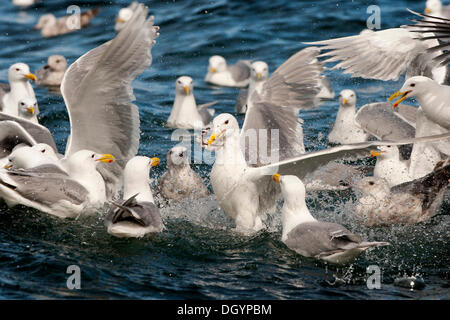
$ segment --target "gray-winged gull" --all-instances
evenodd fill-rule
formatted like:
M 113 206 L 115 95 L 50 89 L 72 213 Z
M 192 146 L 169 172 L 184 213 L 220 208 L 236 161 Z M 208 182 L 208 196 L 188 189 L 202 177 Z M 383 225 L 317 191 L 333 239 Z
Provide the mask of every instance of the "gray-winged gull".
M 36 81 L 36 76 L 30 72 L 29 66 L 23 63 L 17 63 L 10 66 L 8 70 L 8 79 L 9 85 L 1 83 L 0 90 L 0 99 L 1 111 L 6 114 L 14 116 L 18 116 L 18 103 L 20 99 L 25 98 L 35 98 L 34 90 L 28 80 Z
M 60 86 L 66 70 L 67 68 L 67 61 L 64 56 L 60 55 L 53 55 L 48 58 L 47 64 L 37 71 L 36 72 L 37 79 L 36 83 L 39 85 L 56 86 Z
M 170 115 L 167 121 L 167 127 L 177 128 L 192 129 L 196 128 L 200 129 L 205 125 L 209 124 L 213 118 L 215 111 L 214 109 L 208 109 L 208 107 L 214 105 L 216 102 L 204 104 L 197 106 L 194 94 L 193 78 L 186 76 L 181 76 L 176 80 L 175 93 L 175 98 Z
M 328 140 L 333 143 L 341 144 L 362 142 L 367 140 L 369 136 L 358 124 L 355 120 L 356 110 L 356 95 L 354 91 L 346 89 L 341 91 L 339 97 L 339 108 L 334 125 L 328 136 Z
M 336 264 L 345 264 L 350 263 L 363 252 L 370 248 L 389 245 L 389 242 L 367 242 L 362 240 L 361 236 L 351 232 L 341 225 L 334 223 L 319 221 L 312 216 L 305 202 L 306 192 L 305 187 L 300 179 L 297 176 L 273 174 L 274 181 L 280 184 L 281 190 L 284 200 L 284 204 L 282 208 L 282 240 L 289 248 L 306 257 L 312 257 Z
M 137 1 L 133 1 L 128 7 L 122 8 L 119 11 L 115 20 L 114 30 L 117 32 L 121 31 L 124 27 L 126 23 L 130 20 L 132 16 L 134 11 L 137 7 L 139 3 Z
M 64 170 L 62 166 L 59 162 L 59 158 L 52 147 L 46 144 L 41 143 L 31 146 L 24 145 L 24 146 L 15 148 L 7 158 L 7 162 L 2 166 L 7 169 L 29 169 L 31 168 L 50 164 L 58 166 Z
M 154 203 L 153 196 L 149 184 L 149 175 L 151 167 L 155 166 L 159 164 L 159 158 L 150 158 L 142 156 L 137 156 L 129 160 L 124 170 L 124 189 L 123 200 L 119 203 L 114 202 L 105 219 L 105 224 L 107 228 L 107 232 L 117 237 L 134 237 L 139 238 L 144 236 L 149 233 L 160 232 L 165 228 L 158 208 Z
M 99 12 L 99 8 L 94 8 L 80 13 L 79 15 L 64 16 L 57 19 L 53 14 L 45 14 L 40 17 L 38 23 L 34 27 L 35 30 L 40 30 L 42 37 L 52 37 L 61 35 L 73 32 L 78 30 L 87 26 L 90 22 Z
M 67 170 L 69 176 L 65 178 L 76 180 L 81 184 L 83 179 L 87 179 L 83 186 L 88 192 L 88 202 L 82 206 L 99 203 L 116 195 L 120 189 L 120 180 L 124 166 L 137 152 L 139 144 L 139 115 L 137 106 L 130 102 L 134 97 L 131 82 L 151 64 L 151 49 L 158 34 L 158 28 L 153 26 L 153 17 L 147 18 L 148 9 L 141 4 L 136 10 L 132 18 L 121 32 L 112 40 L 88 52 L 74 62 L 67 71 L 61 85 L 61 91 L 69 114 L 71 131 L 66 148 L 65 156 L 61 161 Z M 114 154 L 118 161 L 102 165 L 95 166 L 96 171 L 83 171 L 83 167 L 77 168 L 75 164 L 79 162 L 73 159 L 80 150 L 92 150 L 92 159 L 96 159 L 98 154 Z M 16 202 L 42 209 L 41 204 L 20 197 Z M 91 185 L 88 179 L 93 176 L 102 178 L 103 187 Z M 34 169 L 33 181 L 39 180 L 42 188 L 46 187 L 46 174 L 37 177 Z M 60 215 L 60 211 L 52 212 L 52 207 L 47 207 L 45 212 Z M 80 159 L 81 163 L 86 160 Z
M 250 71 L 250 61 L 246 61 L 242 60 L 233 65 L 227 65 L 226 61 L 223 57 L 218 55 L 214 55 L 209 58 L 209 64 L 207 73 L 205 77 L 205 82 L 220 86 L 233 87 L 247 87 L 249 83 Z
M 368 154 L 371 148 L 384 145 L 401 145 L 419 142 L 427 143 L 450 138 L 450 133 L 428 137 L 405 139 L 394 142 L 382 141 L 372 141 L 341 146 L 295 156 L 290 153 L 292 145 L 299 142 L 295 135 L 295 126 L 288 119 L 296 116 L 289 110 L 278 109 L 275 105 L 268 109 L 262 107 L 252 109 L 257 120 L 256 115 L 262 116 L 261 111 L 266 117 L 268 123 L 275 123 L 279 131 L 278 145 L 272 144 L 268 149 L 278 154 L 278 159 L 268 158 L 266 163 L 261 163 L 263 159 L 259 157 L 260 163 L 255 165 L 255 159 L 245 159 L 245 148 L 250 148 L 251 154 L 256 156 L 266 154 L 263 148 L 255 148 L 255 144 L 243 147 L 243 142 L 237 121 L 231 114 L 222 114 L 214 118 L 208 143 L 209 147 L 216 151 L 215 162 L 210 174 L 210 181 L 219 204 L 226 214 L 235 221 L 237 230 L 245 232 L 259 230 L 262 226 L 261 215 L 273 208 L 279 192 L 270 181 L 270 173 L 278 172 L 282 174 L 295 175 L 302 179 L 307 175 L 331 161 L 352 157 L 362 157 Z M 265 123 L 260 120 L 259 126 L 264 127 Z M 245 126 L 242 131 L 245 136 Z M 294 135 L 287 137 L 282 137 L 285 135 Z
M 372 158 L 373 157 L 377 157 L 376 164 L 374 170 L 374 176 L 378 178 L 385 179 L 391 187 L 405 182 L 413 180 L 409 172 L 409 162 L 405 160 L 401 159 L 399 150 L 397 146 L 391 145 L 385 146 L 379 146 L 377 151 L 372 150 L 370 154 Z
M 435 17 L 444 18 L 450 19 L 450 5 L 443 6 L 441 0 L 427 0 L 426 2 L 426 6 L 424 12 L 425 14 L 430 15 Z
M 201 177 L 190 167 L 189 160 L 189 156 L 187 148 L 183 146 L 176 146 L 171 148 L 167 154 L 167 171 L 163 174 L 159 180 L 159 188 L 161 196 L 165 199 L 180 200 L 180 199 L 189 198 L 197 199 L 205 197 L 210 194 Z
M 424 177 L 408 182 L 390 188 L 388 183 L 383 179 L 372 177 L 365 178 L 357 183 L 356 186 L 362 193 L 357 203 L 355 213 L 362 218 L 367 226 L 374 226 L 396 224 L 410 224 L 423 222 L 438 213 L 446 190 L 449 183 L 450 175 L 450 159 L 438 163 L 433 171 Z

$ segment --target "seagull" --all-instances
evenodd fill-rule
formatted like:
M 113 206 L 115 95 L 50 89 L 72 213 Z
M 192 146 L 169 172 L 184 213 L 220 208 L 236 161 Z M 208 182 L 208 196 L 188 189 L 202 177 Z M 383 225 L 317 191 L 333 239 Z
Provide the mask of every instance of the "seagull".
M 260 95 L 266 94 L 265 89 L 270 94 L 272 88 L 268 86 L 264 88 L 265 83 L 269 78 L 269 68 L 266 62 L 262 61 L 255 61 L 250 66 L 250 77 L 248 89 L 241 89 L 236 101 L 235 107 L 236 113 L 244 113 L 253 106 L 254 101 L 253 93 L 256 92 Z M 293 87 L 297 85 L 301 80 L 300 75 L 294 71 L 295 65 L 292 60 L 290 65 L 284 62 L 283 66 L 276 70 L 272 79 L 271 83 L 275 85 L 279 75 L 286 76 L 288 72 L 292 72 L 289 76 L 289 85 Z M 319 92 L 315 96 L 316 99 L 331 99 L 334 97 L 334 93 L 331 88 L 330 82 L 325 76 L 321 75 L 318 79 Z M 318 49 L 312 47 L 310 48 L 306 48 L 301 51 L 308 52 L 311 54 L 309 62 L 313 64 L 319 64 L 315 54 Z M 298 106 L 299 110 L 302 106 Z
M 362 193 L 357 202 L 355 213 L 362 218 L 367 226 L 375 226 L 397 224 L 411 224 L 423 222 L 429 219 L 438 213 L 446 191 L 450 178 L 450 158 L 438 163 L 432 172 L 424 177 L 392 187 L 390 187 L 386 180 L 374 177 L 367 177 L 358 182 L 356 186 Z
M 284 204 L 282 210 L 282 241 L 288 247 L 303 256 L 307 257 L 311 257 L 335 264 L 348 264 L 355 260 L 361 253 L 370 248 L 391 245 L 387 242 L 369 242 L 363 241 L 360 235 L 354 234 L 341 225 L 333 223 L 319 221 L 312 216 L 305 202 L 306 192 L 305 187 L 301 180 L 296 176 L 288 175 L 283 176 L 279 174 L 274 174 L 272 179 L 280 185 L 282 194 L 284 199 Z
M 20 9 L 25 9 L 35 4 L 41 0 L 12 0 L 12 4 L 16 6 L 22 8 Z
M 111 199 L 117 195 L 120 189 L 122 171 L 129 159 L 136 155 L 139 145 L 139 114 L 137 106 L 130 102 L 134 99 L 131 82 L 151 64 L 151 49 L 158 34 L 158 28 L 153 25 L 153 17 L 147 18 L 148 8 L 139 4 L 132 18 L 124 29 L 113 39 L 88 52 L 74 62 L 66 72 L 61 85 L 61 90 L 69 115 L 71 131 L 62 162 L 67 171 L 65 179 L 75 180 L 87 190 L 88 200 L 87 205 L 96 204 L 104 200 L 102 189 L 106 192 L 106 199 Z M 52 206 L 43 208 L 38 204 L 23 198 L 16 198 L 16 202 L 53 214 L 60 216 L 59 208 L 52 213 Z M 22 179 L 30 179 L 35 182 L 41 180 L 41 186 L 48 176 L 48 172 L 43 172 L 43 176 L 27 176 Z M 83 175 L 87 176 L 86 184 L 89 184 L 89 177 L 95 176 L 95 183 L 88 186 L 82 183 Z M 86 173 L 82 165 L 85 157 L 90 157 L 91 168 L 86 165 Z M 112 157 L 113 153 L 118 160 L 111 163 Z M 78 155 L 82 150 L 91 152 Z M 99 175 L 102 179 L 103 187 L 100 186 Z M 92 199 L 91 194 L 98 195 Z
M 426 7 L 424 11 L 425 14 L 430 15 L 436 17 L 450 19 L 450 5 L 443 6 L 441 1 L 439 0 L 427 0 L 426 3 Z
M 233 87 L 243 88 L 247 87 L 249 83 L 250 71 L 250 62 L 248 61 L 242 60 L 233 65 L 227 65 L 226 61 L 223 57 L 218 55 L 214 55 L 209 58 L 209 64 L 207 73 L 205 77 L 205 82 L 220 86 Z
M 347 90 L 342 90 L 339 96 L 339 108 L 334 125 L 328 136 L 329 142 L 338 144 L 355 143 L 367 141 L 369 136 L 358 124 L 355 120 L 356 112 L 356 95 L 354 91 L 346 89 Z
M 155 204 L 149 184 L 149 174 L 151 167 L 156 166 L 160 163 L 158 158 L 150 158 L 142 156 L 136 156 L 129 160 L 124 170 L 124 194 L 123 196 L 124 200 L 120 203 L 112 202 L 112 206 L 107 215 L 105 221 L 108 233 L 117 237 L 133 237 L 140 238 L 150 233 L 160 232 L 165 228 L 158 208 Z
M 371 157 L 377 157 L 376 164 L 374 170 L 374 176 L 378 178 L 385 179 L 388 183 L 390 187 L 409 181 L 413 180 L 409 173 L 409 162 L 405 161 L 400 158 L 400 152 L 397 146 L 391 145 L 385 146 L 378 146 L 378 151 L 370 150 Z
M 188 129 L 201 128 L 210 123 L 215 112 L 214 109 L 208 109 L 208 107 L 217 103 L 215 102 L 197 106 L 193 91 L 193 78 L 186 76 L 181 76 L 176 81 L 175 94 L 175 98 L 171 113 L 167 121 L 167 127 Z
M 0 88 L 0 100 L 3 113 L 13 116 L 18 116 L 18 107 L 19 99 L 26 98 L 30 98 L 35 99 L 34 91 L 31 85 L 28 80 L 36 81 L 36 76 L 30 72 L 29 66 L 23 63 L 16 63 L 9 67 L 8 72 L 8 77 L 9 85 L 1 83 Z
M 183 146 L 176 146 L 171 148 L 167 154 L 167 171 L 164 173 L 159 181 L 159 187 L 162 197 L 167 200 L 171 199 L 174 200 L 179 200 L 185 198 L 190 198 L 197 199 L 205 197 L 210 194 L 200 175 L 193 171 L 189 164 L 189 156 L 187 148 Z
M 59 162 L 59 158 L 57 154 L 52 147 L 48 145 L 43 143 L 39 143 L 32 146 L 25 145 L 14 149 L 11 153 L 7 158 L 7 162 L 2 168 L 9 169 L 28 169 L 36 167 L 43 165 L 54 165 L 65 171 L 61 164 Z
M 99 154 L 89 150 L 80 150 L 66 159 L 65 165 L 67 172 L 56 165 L 44 165 L 24 170 L 11 169 L 0 172 L 0 195 L 9 207 L 21 204 L 61 218 L 76 217 L 82 215 L 91 215 L 104 205 L 107 198 L 104 180 L 96 168 L 100 162 L 109 163 L 114 162 L 114 157 L 109 154 Z M 32 152 L 29 156 L 33 156 Z
M 39 123 L 37 117 L 39 113 L 39 110 L 38 105 L 36 99 L 30 98 L 24 98 L 19 100 L 18 105 L 18 116 L 29 121 L 34 123 L 37 124 Z
M 270 175 L 276 172 L 283 174 L 296 175 L 302 180 L 309 174 L 332 161 L 352 157 L 360 157 L 365 155 L 374 147 L 386 145 L 401 145 L 415 143 L 426 143 L 450 139 L 450 133 L 426 137 L 405 139 L 393 142 L 389 141 L 371 141 L 354 144 L 349 144 L 323 150 L 297 155 L 291 151 L 299 144 L 295 131 L 296 122 L 290 118 L 295 118 L 294 112 L 266 103 L 254 107 L 252 113 L 247 113 L 241 134 L 236 118 L 229 114 L 221 114 L 214 118 L 211 128 L 204 128 L 205 132 L 210 133 L 207 143 L 209 149 L 216 151 L 216 158 L 210 174 L 210 179 L 212 187 L 220 206 L 225 212 L 236 223 L 236 230 L 245 233 L 257 231 L 263 228 L 262 216 L 273 209 L 280 192 L 270 181 Z M 265 143 L 258 148 L 258 144 L 254 140 L 244 145 L 246 135 L 245 131 L 251 129 L 245 124 L 249 116 L 260 121 L 255 127 L 264 129 L 265 122 L 278 129 L 278 140 L 272 141 L 269 145 L 266 138 Z M 264 148 L 268 146 L 268 150 L 277 156 L 268 158 Z M 249 157 L 245 156 L 247 150 Z
M 66 70 L 67 68 L 67 61 L 64 56 L 60 55 L 53 55 L 48 58 L 48 61 L 46 65 L 36 72 L 37 78 L 37 84 L 39 85 L 56 86 L 60 86 Z
M 41 30 L 41 35 L 46 38 L 51 37 L 57 36 L 73 32 L 78 30 L 87 26 L 90 22 L 99 12 L 99 8 L 95 8 L 82 12 L 81 14 L 69 16 L 65 16 L 60 18 L 56 18 L 53 14 L 46 14 L 40 17 L 38 23 L 34 27 L 35 30 Z
M 114 30 L 117 32 L 121 31 L 124 27 L 126 23 L 130 20 L 132 16 L 134 11 L 137 7 L 139 3 L 137 1 L 133 1 L 128 7 L 122 8 L 119 11 L 116 18 L 115 23 Z

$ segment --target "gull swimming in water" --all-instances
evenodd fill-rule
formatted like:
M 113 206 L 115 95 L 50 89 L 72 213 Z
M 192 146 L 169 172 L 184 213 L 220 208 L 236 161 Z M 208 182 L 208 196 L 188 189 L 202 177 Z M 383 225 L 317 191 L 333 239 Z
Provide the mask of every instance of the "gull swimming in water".
M 359 126 L 355 120 L 356 112 L 356 95 L 354 91 L 346 89 L 348 90 L 342 90 L 339 96 L 339 108 L 334 125 L 328 136 L 328 140 L 333 143 L 343 144 L 350 143 L 355 143 L 367 141 L 369 135 Z
M 244 113 L 253 106 L 254 100 L 253 93 L 256 92 L 260 95 L 265 94 L 264 90 L 271 91 L 270 87 L 263 87 L 269 78 L 269 68 L 266 62 L 262 61 L 255 61 L 250 66 L 250 72 L 249 85 L 247 89 L 241 89 L 236 101 L 235 107 L 236 113 Z M 314 98 L 321 99 L 332 99 L 334 96 L 334 92 L 332 91 L 330 83 L 325 76 L 321 75 L 318 80 L 320 89 Z M 304 52 L 311 52 L 310 63 L 319 64 L 318 60 L 315 57 L 314 53 L 317 49 L 312 47 L 303 49 Z M 291 78 L 289 84 L 292 87 L 296 86 L 296 82 L 300 82 L 300 79 L 290 75 Z M 283 68 L 281 67 L 274 72 L 282 73 L 284 68 L 288 65 L 285 63 Z M 272 83 L 276 83 L 276 79 L 272 79 Z M 302 108 L 301 106 L 297 106 L 298 109 Z M 293 73 L 298 76 L 298 73 Z
M 60 86 L 66 70 L 67 68 L 67 61 L 64 56 L 60 55 L 53 55 L 48 58 L 48 61 L 46 65 L 36 72 L 37 79 L 36 83 L 39 85 L 56 86 Z
M 133 1 L 128 7 L 122 8 L 119 11 L 115 20 L 115 24 L 114 29 L 117 32 L 121 31 L 124 27 L 125 25 L 131 18 L 135 9 L 136 9 L 139 4 L 137 1 Z
M 38 22 L 33 29 L 37 30 L 41 30 L 41 34 L 44 38 L 57 36 L 69 33 L 76 31 L 87 26 L 90 22 L 99 12 L 99 8 L 95 8 L 85 11 L 78 15 L 64 16 L 60 18 L 56 18 L 53 14 L 46 14 L 40 17 Z
M 443 200 L 444 195 L 450 180 L 450 158 L 438 163 L 432 172 L 424 177 L 392 187 L 383 179 L 372 177 L 367 177 L 357 183 L 356 187 L 362 192 L 362 196 L 358 200 L 355 212 L 358 216 L 362 218 L 367 226 L 375 226 L 395 224 L 410 224 L 419 223 L 427 220 L 437 214 Z
M 376 164 L 374 170 L 374 177 L 380 178 L 386 180 L 390 187 L 409 181 L 413 180 L 409 173 L 409 164 L 407 161 L 400 159 L 400 152 L 397 146 L 391 145 L 385 146 L 379 146 L 377 151 L 371 150 L 371 157 L 377 157 Z
M 30 72 L 29 66 L 23 63 L 16 63 L 9 67 L 8 72 L 8 79 L 9 85 L 1 83 L 0 88 L 0 103 L 2 112 L 8 115 L 14 116 L 18 117 L 18 104 L 20 99 L 25 98 L 31 98 L 35 99 L 34 91 L 31 85 L 28 80 L 36 81 L 36 76 Z
M 39 123 L 37 117 L 39 114 L 39 110 L 38 105 L 36 99 L 30 98 L 24 98 L 19 100 L 18 105 L 18 113 L 19 117 L 20 117 L 36 124 L 38 124 Z
M 347 264 L 351 262 L 367 249 L 375 247 L 390 245 L 388 242 L 370 242 L 362 241 L 361 236 L 351 232 L 341 225 L 334 223 L 319 221 L 312 216 L 305 202 L 306 192 L 305 187 L 300 179 L 297 176 L 273 174 L 273 178 L 275 182 L 279 183 L 284 200 L 284 204 L 282 208 L 282 241 L 289 248 L 306 257 L 312 257 L 336 264 Z
M 40 143 L 32 146 L 27 146 L 27 145 L 14 149 L 11 153 L 7 158 L 7 162 L 3 167 L 6 169 L 28 169 L 44 165 L 52 164 L 58 166 L 63 170 L 64 170 L 59 163 L 59 158 L 56 153 L 54 149 L 50 146 L 44 143 Z
M 450 19 L 450 5 L 443 6 L 441 0 L 427 0 L 426 3 L 426 7 L 424 11 L 425 14 L 430 15 L 436 17 Z
M 189 156 L 187 148 L 183 146 L 176 146 L 171 148 L 167 154 L 167 171 L 162 176 L 159 181 L 159 187 L 162 197 L 167 200 L 171 199 L 174 200 L 179 200 L 185 198 L 190 198 L 197 199 L 205 197 L 210 194 L 201 177 L 190 167 L 189 160 Z
M 197 106 L 193 90 L 193 79 L 187 76 L 183 76 L 176 79 L 175 98 L 171 113 L 167 121 L 167 127 L 188 129 L 201 128 L 210 123 L 216 110 L 213 109 L 208 109 L 208 107 L 217 103 L 215 102 Z
M 142 156 L 137 156 L 129 160 L 124 170 L 124 190 L 123 199 L 120 203 L 112 202 L 112 206 L 107 215 L 105 221 L 108 233 L 117 237 L 131 237 L 140 238 L 149 233 L 161 232 L 164 227 L 158 207 L 154 203 L 154 199 L 149 184 L 149 175 L 151 167 L 155 166 L 159 164 L 159 158 L 150 158 Z
M 207 73 L 205 77 L 205 82 L 220 86 L 244 88 L 248 86 L 249 82 L 250 72 L 250 62 L 242 60 L 233 65 L 227 65 L 226 61 L 223 57 L 218 55 L 214 55 L 209 58 L 209 64 Z
M 139 115 L 137 106 L 131 103 L 134 98 L 131 82 L 151 64 L 151 49 L 158 34 L 158 28 L 153 26 L 153 16 L 147 19 L 148 9 L 140 4 L 127 25 L 115 38 L 86 53 L 72 64 L 67 71 L 61 85 L 61 91 L 69 114 L 71 131 L 62 163 L 67 172 L 60 177 L 62 170 L 58 169 L 59 181 L 73 180 L 77 182 L 74 192 L 81 189 L 77 186 L 82 185 L 84 197 L 75 194 L 76 201 L 72 202 L 66 198 L 65 206 L 69 207 L 67 214 L 71 216 L 86 207 L 95 207 L 102 202 L 115 196 L 120 189 L 121 176 L 126 163 L 137 153 L 139 142 Z M 32 173 L 20 175 L 21 180 L 6 184 L 15 186 L 15 193 L 25 186 L 21 184 L 27 184 L 27 178 L 31 181 L 26 190 L 35 186 L 32 182 L 39 183 L 39 190 L 49 190 L 45 196 L 48 205 L 44 206 L 39 202 L 25 198 L 31 193 L 27 193 L 8 200 L 14 203 L 20 203 L 57 216 L 65 216 L 61 207 L 54 208 L 48 201 L 52 200 L 53 184 L 51 177 L 55 172 L 48 172 L 48 166 L 32 168 Z M 11 189 L 4 184 L 3 197 L 11 197 Z M 7 179 L 11 175 L 18 176 L 17 172 L 7 172 Z M 118 161 L 113 162 L 112 153 L 117 157 Z M 67 192 L 66 189 L 57 191 L 59 197 L 61 192 Z M 85 199 L 80 203 L 80 198 Z

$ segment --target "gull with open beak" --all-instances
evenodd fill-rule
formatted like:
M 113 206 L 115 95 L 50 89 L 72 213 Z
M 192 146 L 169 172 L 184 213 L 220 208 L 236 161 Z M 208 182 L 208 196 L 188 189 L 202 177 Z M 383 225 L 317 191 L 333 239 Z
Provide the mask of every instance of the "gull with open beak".
M 207 109 L 218 102 L 213 102 L 197 106 L 193 91 L 194 87 L 192 78 L 187 76 L 181 76 L 176 81 L 175 94 L 175 98 L 171 113 L 167 121 L 167 126 L 174 128 L 192 129 L 196 128 L 200 129 L 204 126 L 210 123 L 215 112 L 214 109 Z
M 18 116 L 19 113 L 18 108 L 19 100 L 23 98 L 27 98 L 36 99 L 35 96 L 34 91 L 31 85 L 28 80 L 36 81 L 36 76 L 30 72 L 29 66 L 23 63 L 17 63 L 10 66 L 8 73 L 8 77 L 9 85 L 4 84 L 0 84 L 0 101 L 2 108 L 2 112 L 8 115 L 14 116 Z
M 105 223 L 108 233 L 117 237 L 131 237 L 140 238 L 150 233 L 154 233 L 162 231 L 164 227 L 158 207 L 154 203 L 153 196 L 149 185 L 150 181 L 149 175 L 151 168 L 157 166 L 160 162 L 159 158 L 150 158 L 143 156 L 136 156 L 129 160 L 124 170 L 124 189 L 123 200 L 119 202 L 112 202 L 112 206 L 106 216 Z
M 370 150 L 370 156 L 377 158 L 376 164 L 374 170 L 374 176 L 381 179 L 385 179 L 388 183 L 390 187 L 409 181 L 414 180 L 409 173 L 409 162 L 401 159 L 399 150 L 397 146 L 393 145 L 389 145 L 385 146 L 381 146 L 377 147 L 377 150 Z
M 282 241 L 288 247 L 304 257 L 311 257 L 335 264 L 348 264 L 355 260 L 361 253 L 370 248 L 389 245 L 389 242 L 367 242 L 363 241 L 360 235 L 354 234 L 341 225 L 334 223 L 319 221 L 312 216 L 305 202 L 306 194 L 305 186 L 297 176 L 287 175 L 273 174 L 273 180 L 280 185 L 284 201 L 282 212 Z

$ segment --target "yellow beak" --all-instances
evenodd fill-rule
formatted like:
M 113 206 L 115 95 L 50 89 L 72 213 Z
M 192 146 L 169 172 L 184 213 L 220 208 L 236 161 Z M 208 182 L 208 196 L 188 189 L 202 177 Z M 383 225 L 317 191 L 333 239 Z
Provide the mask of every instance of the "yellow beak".
M 31 106 L 26 109 L 31 115 L 33 115 L 35 111 L 33 106 Z
M 31 73 L 24 75 L 24 77 L 30 80 L 35 81 L 37 80 L 36 76 L 32 73 Z
M 348 100 L 344 98 L 343 98 L 342 102 L 344 105 L 347 104 Z
M 400 103 L 406 99 L 408 95 L 411 91 L 406 91 L 404 92 L 398 91 L 391 95 L 391 97 L 387 100 L 390 102 L 394 99 L 400 96 L 402 97 L 393 104 L 393 108 L 396 108 Z
M 427 14 L 430 14 L 432 12 L 430 8 L 426 7 L 424 11 L 426 15 Z
M 376 157 L 381 155 L 382 153 L 382 151 L 377 151 L 371 150 L 370 152 L 370 156 L 372 157 Z
M 158 165 L 159 165 L 160 161 L 160 159 L 156 157 L 155 157 L 151 159 L 151 166 L 154 167 Z
M 13 165 L 7 164 L 5 166 L 4 164 L 4 169 L 10 169 L 12 166 Z
M 184 86 L 184 90 L 186 94 L 189 94 L 190 88 L 189 90 L 189 86 Z
M 104 163 L 111 163 L 115 161 L 115 159 L 113 155 L 109 154 L 104 154 L 96 161 L 100 161 Z
M 126 21 L 125 20 L 121 18 L 118 18 L 117 17 L 116 22 L 121 23 L 125 23 Z
M 261 73 L 257 73 L 256 76 L 257 76 L 257 80 L 260 80 L 261 76 Z
M 214 133 L 212 134 L 211 135 L 208 140 L 208 145 L 211 145 L 216 139 L 216 137 Z
M 216 72 L 216 68 L 212 67 L 210 69 L 211 73 L 215 73 Z
M 280 183 L 279 178 L 280 180 L 281 175 L 277 173 L 273 174 L 272 177 L 273 181 L 277 182 L 275 183 Z

